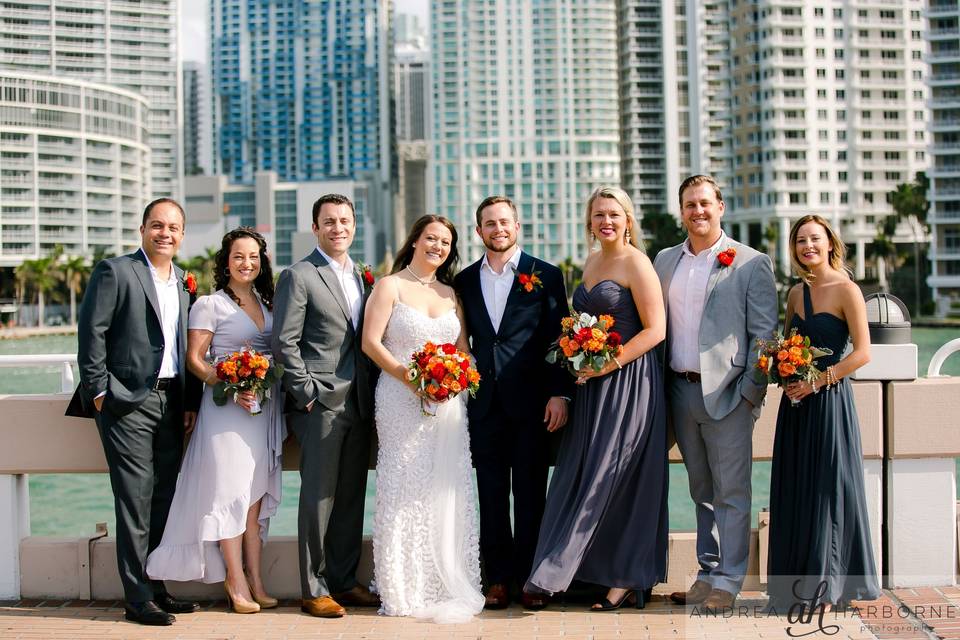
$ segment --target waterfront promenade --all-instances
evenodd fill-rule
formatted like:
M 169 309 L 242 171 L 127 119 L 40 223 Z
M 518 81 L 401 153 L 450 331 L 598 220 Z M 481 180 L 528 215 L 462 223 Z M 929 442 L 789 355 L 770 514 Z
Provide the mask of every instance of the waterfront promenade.
M 162 639 L 275 640 L 410 640 L 414 639 L 489 640 L 499 639 L 520 640 L 648 640 L 675 639 L 718 640 L 796 638 L 828 638 L 866 640 L 896 638 L 960 638 L 960 588 L 948 587 L 888 590 L 879 601 L 856 603 L 857 610 L 831 613 L 802 622 L 764 612 L 765 598 L 758 592 L 744 592 L 735 610 L 712 612 L 674 605 L 660 595 L 642 611 L 626 609 L 616 613 L 590 613 L 582 603 L 554 606 L 533 614 L 515 605 L 503 611 L 486 611 L 469 624 L 438 625 L 413 619 L 378 616 L 373 609 L 352 609 L 347 617 L 335 620 L 320 620 L 300 613 L 298 602 L 284 601 L 278 609 L 247 616 L 229 613 L 223 601 L 204 602 L 200 613 L 179 616 L 175 626 L 160 628 L 143 627 L 124 621 L 121 605 L 115 601 L 25 601 L 0 603 L 0 637 L 5 640 L 34 639 L 67 640 L 94 638 L 107 639 L 134 638 L 138 640 Z

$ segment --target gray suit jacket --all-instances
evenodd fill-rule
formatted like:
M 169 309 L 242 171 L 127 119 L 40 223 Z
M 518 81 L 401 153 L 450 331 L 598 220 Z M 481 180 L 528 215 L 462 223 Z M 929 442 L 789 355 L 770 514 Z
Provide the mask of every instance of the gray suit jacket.
M 103 260 L 96 265 L 85 291 L 78 316 L 78 365 L 81 381 L 66 415 L 93 417 L 93 399 L 106 390 L 102 409 L 119 417 L 134 411 L 146 398 L 158 377 L 164 346 L 157 292 L 145 257 L 140 250 L 132 254 Z M 189 293 L 181 287 L 178 341 L 179 382 L 186 409 L 195 410 L 199 403 L 199 391 L 196 379 L 186 374 L 185 357 L 188 313 L 191 301 Z M 173 266 L 178 279 L 183 279 L 183 270 Z
M 758 355 L 757 338 L 769 339 L 773 334 L 778 324 L 778 301 L 771 260 L 767 255 L 724 236 L 721 252 L 733 246 L 737 253 L 732 265 L 726 267 L 715 261 L 710 274 L 699 333 L 701 383 L 706 411 L 714 420 L 720 420 L 734 410 L 743 397 L 754 406 L 755 416 L 759 411 L 768 387 L 753 374 Z M 669 324 L 669 290 L 671 281 L 682 255 L 682 244 L 661 251 L 657 256 L 654 265 L 661 282 Z M 668 329 L 664 350 L 664 365 L 669 368 L 671 335 Z
M 282 272 L 277 285 L 274 303 L 272 347 L 274 359 L 284 367 L 283 384 L 286 391 L 287 409 L 303 411 L 313 399 L 332 411 L 343 411 L 351 394 L 355 393 L 359 418 L 366 419 L 371 413 L 370 366 L 361 349 L 360 338 L 362 330 L 363 308 L 360 315 L 360 326 L 354 327 L 344 294 L 335 274 L 324 257 L 314 250 L 311 254 Z M 363 293 L 363 284 L 356 275 Z

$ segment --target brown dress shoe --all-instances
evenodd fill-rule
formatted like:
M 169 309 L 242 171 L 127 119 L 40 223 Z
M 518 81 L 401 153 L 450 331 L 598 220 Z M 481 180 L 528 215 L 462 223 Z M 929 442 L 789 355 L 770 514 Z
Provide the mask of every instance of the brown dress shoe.
M 733 606 L 736 596 L 729 592 L 719 589 L 712 589 L 707 597 L 703 602 L 703 607 L 709 609 L 722 610 Z
M 528 610 L 542 610 L 548 606 L 550 598 L 546 594 L 523 591 L 521 595 L 521 603 L 524 608 Z
M 338 603 L 348 606 L 373 607 L 379 607 L 381 603 L 379 596 L 369 591 L 367 587 L 359 584 L 347 591 L 336 594 L 332 596 Z
M 704 580 L 696 580 L 688 591 L 674 592 L 670 595 L 670 599 L 674 602 L 681 605 L 690 605 L 703 603 L 712 590 L 712 586 Z
M 310 599 L 303 599 L 301 609 L 304 612 L 316 617 L 327 618 L 336 618 L 343 617 L 346 613 L 345 609 L 330 596 L 319 596 L 321 597 Z
M 506 586 L 502 584 L 493 584 L 488 589 L 485 596 L 485 608 L 490 609 L 501 609 L 506 608 L 509 604 L 509 597 Z

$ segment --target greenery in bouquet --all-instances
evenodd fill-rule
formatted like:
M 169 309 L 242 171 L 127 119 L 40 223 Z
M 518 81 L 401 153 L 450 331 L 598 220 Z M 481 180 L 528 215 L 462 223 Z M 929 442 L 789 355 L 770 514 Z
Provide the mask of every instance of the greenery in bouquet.
M 816 359 L 833 353 L 830 349 L 811 346 L 810 337 L 799 335 L 794 328 L 788 337 L 778 331 L 771 340 L 758 339 L 758 360 L 755 366 L 760 380 L 784 386 L 792 382 L 805 381 L 812 383 L 821 373 L 816 366 Z
M 260 412 L 259 404 L 271 398 L 271 389 L 281 378 L 284 368 L 256 350 L 245 348 L 228 355 L 216 362 L 215 369 L 219 382 L 213 387 L 212 396 L 216 405 L 222 406 L 242 392 L 249 391 L 255 393 L 257 400 L 250 412 L 253 416 Z
M 585 313 L 573 314 L 562 319 L 562 333 L 550 348 L 546 357 L 548 363 L 559 363 L 567 368 L 573 376 L 578 376 L 580 370 L 590 367 L 596 372 L 601 371 L 606 364 L 622 352 L 622 338 L 619 333 L 611 330 L 615 320 L 609 315 L 601 315 L 597 317 Z

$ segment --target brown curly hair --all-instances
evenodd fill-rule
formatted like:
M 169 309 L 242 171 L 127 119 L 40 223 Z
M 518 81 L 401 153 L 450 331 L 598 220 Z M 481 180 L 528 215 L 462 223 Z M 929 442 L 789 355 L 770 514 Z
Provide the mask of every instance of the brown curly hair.
M 262 302 L 267 309 L 273 311 L 274 285 L 271 263 L 267 253 L 267 247 L 266 242 L 262 235 L 250 227 L 238 227 L 225 234 L 222 240 L 221 248 L 217 252 L 215 258 L 214 278 L 216 290 L 222 290 L 235 302 L 240 306 L 240 300 L 230 288 L 229 283 L 230 278 L 228 268 L 229 257 L 232 246 L 235 241 L 242 238 L 250 238 L 256 241 L 259 248 L 260 270 L 253 284 Z

